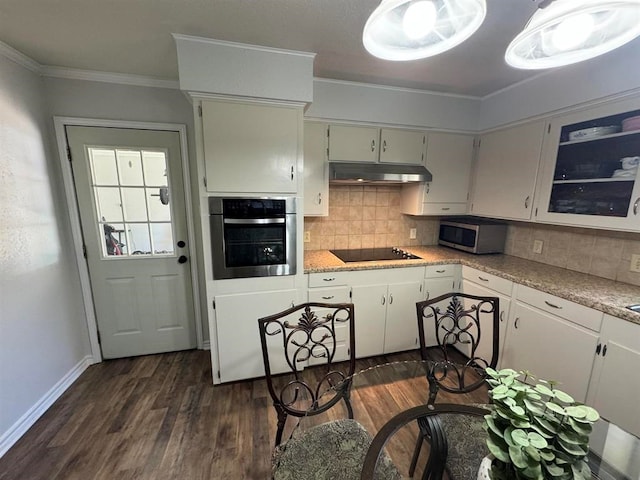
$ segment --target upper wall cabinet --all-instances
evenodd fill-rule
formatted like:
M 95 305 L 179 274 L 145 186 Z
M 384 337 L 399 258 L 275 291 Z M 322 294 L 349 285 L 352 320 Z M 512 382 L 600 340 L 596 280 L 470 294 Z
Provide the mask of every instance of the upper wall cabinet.
M 424 152 L 426 140 L 426 133 L 419 131 L 358 126 L 338 125 L 329 125 L 329 161 L 372 162 L 414 164 L 422 164 L 424 160 Z
M 297 193 L 298 171 L 302 156 L 302 107 L 288 105 L 261 103 L 246 103 L 229 100 L 202 100 L 202 125 L 207 191 L 212 192 L 245 193 Z
M 425 167 L 431 172 L 433 178 L 432 182 L 407 185 L 403 186 L 402 199 L 402 213 L 416 215 L 457 215 L 466 213 L 474 145 L 474 137 L 469 135 L 437 133 L 428 133 Z
M 323 123 L 305 121 L 304 127 L 304 216 L 328 216 L 328 173 L 327 150 L 327 139 L 328 125 Z
M 538 121 L 485 134 L 481 136 L 473 180 L 473 191 L 470 212 L 475 215 L 518 220 L 529 220 L 533 209 L 534 193 L 543 140 L 545 123 Z
M 550 223 L 623 230 L 640 230 L 640 182 L 638 178 L 638 166 L 640 162 L 640 98 L 610 104 L 552 119 L 545 145 L 536 209 L 537 213 L 536 220 Z

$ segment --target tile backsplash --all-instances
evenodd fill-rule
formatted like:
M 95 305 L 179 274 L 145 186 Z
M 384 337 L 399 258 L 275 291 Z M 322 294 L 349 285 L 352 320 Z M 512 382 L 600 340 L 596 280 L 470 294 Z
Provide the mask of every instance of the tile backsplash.
M 400 211 L 401 186 L 332 186 L 329 195 L 329 217 L 305 217 L 305 229 L 310 235 L 310 241 L 304 244 L 305 250 L 362 248 L 420 245 L 437 245 L 440 217 L 420 217 L 404 215 Z M 505 251 L 506 254 L 618 281 L 640 286 L 640 273 L 629 271 L 632 254 L 640 254 L 640 233 L 619 232 L 518 222 L 509 222 Z M 533 253 L 533 247 L 536 240 L 543 242 L 541 253 Z M 416 228 L 416 239 L 410 239 L 410 230 Z
M 589 229 L 514 222 L 509 225 L 505 253 L 519 257 L 630 284 L 640 285 L 640 273 L 629 271 L 632 254 L 640 254 L 640 234 Z M 533 253 L 533 245 L 536 240 L 543 241 L 542 253 Z
M 418 217 L 403 215 L 400 211 L 400 202 L 401 186 L 337 186 L 331 185 L 329 193 L 329 217 L 305 217 L 305 231 L 310 233 L 310 241 L 304 244 L 304 250 L 362 248 L 422 245 L 436 245 L 439 226 L 439 217 Z M 410 239 L 410 231 L 416 228 L 416 239 Z

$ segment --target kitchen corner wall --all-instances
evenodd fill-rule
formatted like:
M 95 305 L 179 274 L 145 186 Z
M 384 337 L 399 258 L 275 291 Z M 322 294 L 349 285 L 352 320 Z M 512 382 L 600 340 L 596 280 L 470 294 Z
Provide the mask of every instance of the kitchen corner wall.
M 305 217 L 304 230 L 310 233 L 310 241 L 304 244 L 304 250 L 362 248 L 423 245 L 436 245 L 439 226 L 439 218 L 406 216 L 400 212 L 400 186 L 337 186 L 331 185 L 329 191 L 329 217 Z M 416 239 L 409 239 L 411 228 L 416 228 Z
M 505 253 L 510 255 L 622 282 L 640 286 L 640 273 L 629 271 L 631 254 L 640 254 L 640 234 L 536 224 L 513 223 L 509 225 Z M 533 253 L 533 244 L 535 240 L 543 241 L 542 254 Z

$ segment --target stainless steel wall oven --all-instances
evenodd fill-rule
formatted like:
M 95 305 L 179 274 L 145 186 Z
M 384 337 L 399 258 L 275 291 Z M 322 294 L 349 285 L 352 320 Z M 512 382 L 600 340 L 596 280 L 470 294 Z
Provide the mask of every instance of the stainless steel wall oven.
M 292 275 L 296 273 L 296 198 L 233 198 L 209 197 L 209 206 L 212 258 L 214 279 L 224 279 L 284 275 Z

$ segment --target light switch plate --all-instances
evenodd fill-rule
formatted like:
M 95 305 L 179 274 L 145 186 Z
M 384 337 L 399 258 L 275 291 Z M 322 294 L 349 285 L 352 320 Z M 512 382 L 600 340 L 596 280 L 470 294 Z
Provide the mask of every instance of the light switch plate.
M 534 240 L 533 245 L 533 253 L 537 254 L 541 254 L 543 249 L 543 241 L 541 240 Z
M 409 238 L 412 239 L 416 239 L 417 235 L 417 229 L 415 228 L 411 228 L 409 234 Z
M 638 254 L 632 254 L 631 258 L 630 267 L 630 271 L 635 272 L 640 272 L 640 255 Z

